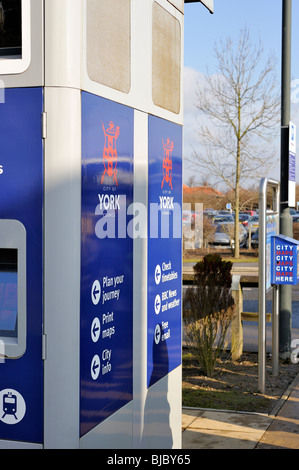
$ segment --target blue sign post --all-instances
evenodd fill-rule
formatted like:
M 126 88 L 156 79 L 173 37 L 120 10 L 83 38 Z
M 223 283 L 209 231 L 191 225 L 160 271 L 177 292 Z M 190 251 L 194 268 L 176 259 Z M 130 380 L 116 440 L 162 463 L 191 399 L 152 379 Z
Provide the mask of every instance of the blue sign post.
M 298 258 L 298 252 L 299 242 L 296 240 L 282 235 L 278 235 L 271 238 L 271 283 L 275 285 L 296 285 L 299 279 Z
M 288 203 L 289 207 L 296 207 L 296 127 L 291 121 L 289 124 L 289 164 L 288 187 Z

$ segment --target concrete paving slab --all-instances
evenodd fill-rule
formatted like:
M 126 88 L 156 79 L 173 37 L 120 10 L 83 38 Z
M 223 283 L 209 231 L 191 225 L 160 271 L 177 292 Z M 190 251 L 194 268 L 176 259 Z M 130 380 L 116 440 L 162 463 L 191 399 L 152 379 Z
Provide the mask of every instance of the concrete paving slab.
M 270 430 L 263 436 L 261 440 L 258 444 L 256 448 L 259 449 L 288 449 L 292 450 L 299 449 L 299 437 L 291 433 L 287 432 L 283 432 L 283 431 L 279 429 L 276 431 Z
M 273 420 L 268 416 L 251 413 L 239 413 L 209 410 L 198 412 L 198 410 L 191 411 L 183 409 L 183 449 L 254 449 Z
M 183 430 L 190 426 L 193 421 L 197 418 L 202 415 L 203 411 L 199 410 L 194 410 L 184 409 L 183 413 L 182 414 L 182 428 Z
M 275 418 L 262 438 L 257 446 L 258 449 L 299 449 L 299 377 L 297 376 L 290 395 L 283 405 Z
M 185 450 L 189 449 L 190 450 L 195 449 L 199 450 L 210 449 L 215 449 L 219 450 L 226 449 L 233 449 L 237 450 L 254 449 L 256 445 L 256 440 L 251 438 L 251 436 L 246 436 L 246 438 L 242 439 L 239 434 L 235 435 L 232 433 L 219 432 L 216 435 L 214 431 L 206 431 L 201 433 L 195 430 L 186 429 L 183 434 L 183 444 L 182 448 Z

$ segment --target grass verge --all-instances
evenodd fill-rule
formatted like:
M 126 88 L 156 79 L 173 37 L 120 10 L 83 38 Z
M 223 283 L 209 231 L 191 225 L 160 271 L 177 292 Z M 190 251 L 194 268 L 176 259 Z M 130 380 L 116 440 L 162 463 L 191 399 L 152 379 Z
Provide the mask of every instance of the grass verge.
M 183 357 L 182 405 L 187 407 L 204 408 L 250 412 L 256 412 L 270 414 L 289 386 L 298 373 L 298 365 L 280 361 L 279 375 L 276 377 L 272 375 L 272 361 L 271 357 L 267 357 L 266 364 L 266 384 L 265 393 L 261 394 L 258 389 L 258 353 L 244 353 L 239 361 L 232 361 L 229 353 L 224 353 L 221 359 L 218 359 L 214 373 L 212 377 L 204 376 L 203 372 L 200 367 L 192 350 L 184 348 Z
M 206 389 L 200 388 L 196 390 L 193 385 L 188 384 L 183 385 L 183 406 L 190 407 L 237 411 L 258 412 L 263 413 L 269 406 L 269 399 L 262 396 L 256 396 L 250 392 L 241 392 L 220 390 Z

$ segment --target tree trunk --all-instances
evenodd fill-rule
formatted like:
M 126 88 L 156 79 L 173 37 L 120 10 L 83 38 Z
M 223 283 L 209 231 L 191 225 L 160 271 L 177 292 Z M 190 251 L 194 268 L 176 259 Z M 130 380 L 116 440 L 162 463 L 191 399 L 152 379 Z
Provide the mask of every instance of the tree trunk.
M 234 258 L 238 258 L 240 254 L 239 243 L 239 185 L 238 183 L 235 189 L 235 218 L 234 237 L 235 241 L 234 254 Z
M 238 258 L 240 254 L 239 243 L 239 217 L 240 195 L 240 170 L 241 148 L 241 107 L 240 96 L 238 96 L 238 117 L 237 136 L 236 134 L 237 140 L 236 165 L 236 169 L 235 192 L 235 218 L 234 237 L 235 241 L 234 258 Z

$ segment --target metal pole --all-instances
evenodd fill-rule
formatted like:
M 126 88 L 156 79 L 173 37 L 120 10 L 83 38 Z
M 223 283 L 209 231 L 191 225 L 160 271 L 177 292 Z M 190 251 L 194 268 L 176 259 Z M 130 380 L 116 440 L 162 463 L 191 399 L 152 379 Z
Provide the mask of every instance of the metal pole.
M 278 284 L 273 286 L 272 301 L 272 376 L 279 376 L 279 288 Z M 279 234 L 279 214 L 280 192 L 280 188 L 281 187 L 277 186 L 274 191 L 275 196 L 273 199 L 273 211 L 278 214 L 277 220 L 278 218 L 277 234 Z
M 278 182 L 265 178 L 261 180 L 259 196 L 259 295 L 258 293 L 259 309 L 258 336 L 258 387 L 260 392 L 265 394 L 266 364 L 266 299 L 267 277 L 267 246 L 266 242 L 267 238 L 267 190 L 268 186 L 272 187 L 275 197 L 273 197 L 273 215 L 279 215 L 279 201 L 280 191 Z M 272 353 L 273 357 L 272 368 L 273 375 L 277 375 L 279 366 L 278 354 L 278 323 L 277 319 L 278 315 L 278 306 L 279 292 L 275 285 L 273 293 L 272 324 Z M 277 226 L 277 232 L 279 230 Z
M 272 376 L 279 376 L 279 289 L 277 285 L 273 286 L 272 303 Z
M 258 291 L 259 307 L 258 336 L 258 389 L 263 395 L 265 392 L 265 381 L 266 359 L 266 242 L 265 244 L 266 236 L 266 202 L 267 178 L 263 178 L 260 184 L 259 201 L 259 287 Z
M 283 0 L 282 15 L 282 63 L 281 78 L 282 82 L 281 87 L 282 87 L 281 92 L 282 103 L 281 104 L 281 126 L 288 126 L 290 119 L 290 93 L 291 71 L 291 29 L 292 7 L 292 0 Z
M 291 70 L 291 16 L 292 0 L 283 0 L 282 17 L 282 66 L 281 79 L 282 83 L 281 88 L 281 173 L 280 177 L 281 183 L 281 197 L 280 201 L 281 205 L 280 230 L 281 234 L 291 237 L 293 236 L 293 228 L 292 219 L 288 205 L 288 182 L 289 160 L 288 137 L 290 117 L 290 92 Z M 292 286 L 280 285 L 279 308 L 279 342 L 280 354 L 283 359 L 290 358 L 291 332 L 292 300 Z

